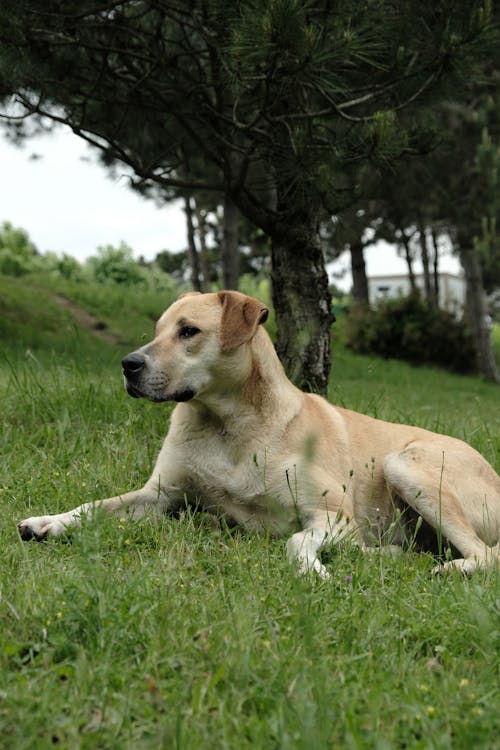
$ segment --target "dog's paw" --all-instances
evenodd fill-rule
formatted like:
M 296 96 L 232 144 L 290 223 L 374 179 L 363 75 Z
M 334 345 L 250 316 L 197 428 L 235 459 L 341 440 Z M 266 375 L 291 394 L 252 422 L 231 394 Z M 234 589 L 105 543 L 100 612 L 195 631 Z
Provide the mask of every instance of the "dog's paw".
M 42 516 L 40 517 L 33 517 L 23 520 L 17 526 L 21 538 L 25 541 L 33 539 L 40 542 L 50 536 L 59 536 L 65 532 L 66 526 L 58 516 Z
M 298 561 L 299 563 L 297 568 L 297 572 L 299 576 L 306 576 L 308 575 L 321 578 L 323 580 L 328 580 L 330 577 L 330 575 L 326 568 L 317 557 L 311 564 L 305 560 Z
M 476 571 L 479 566 L 478 561 L 473 558 L 459 558 L 444 563 L 435 567 L 431 571 L 433 575 L 448 575 L 454 572 L 458 572 L 464 576 L 471 576 Z
M 313 563 L 312 569 L 321 579 L 326 580 L 330 579 L 330 575 L 325 566 L 318 559 Z

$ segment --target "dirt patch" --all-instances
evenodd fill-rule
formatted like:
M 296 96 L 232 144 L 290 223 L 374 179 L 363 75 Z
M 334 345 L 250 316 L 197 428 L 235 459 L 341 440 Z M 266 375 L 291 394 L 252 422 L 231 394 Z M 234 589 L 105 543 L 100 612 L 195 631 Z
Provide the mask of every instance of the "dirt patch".
M 108 343 L 117 344 L 122 338 L 108 329 L 105 323 L 72 301 L 52 291 L 50 295 L 53 300 L 62 307 L 69 311 L 74 318 L 79 327 L 89 331 L 98 338 Z

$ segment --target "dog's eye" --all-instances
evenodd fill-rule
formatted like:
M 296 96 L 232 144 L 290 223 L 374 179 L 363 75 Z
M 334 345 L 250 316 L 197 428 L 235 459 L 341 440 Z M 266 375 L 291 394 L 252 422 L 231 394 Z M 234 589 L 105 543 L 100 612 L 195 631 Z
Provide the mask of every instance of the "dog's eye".
M 185 326 L 180 329 L 179 336 L 181 338 L 191 338 L 201 331 L 197 328 L 192 326 Z

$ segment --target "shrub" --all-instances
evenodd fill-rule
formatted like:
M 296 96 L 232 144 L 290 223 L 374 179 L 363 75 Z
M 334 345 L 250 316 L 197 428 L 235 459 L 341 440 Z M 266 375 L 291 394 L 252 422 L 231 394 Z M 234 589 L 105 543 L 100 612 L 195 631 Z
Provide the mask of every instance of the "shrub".
M 122 241 L 118 247 L 114 247 L 110 245 L 98 247 L 96 255 L 89 258 L 86 263 L 87 268 L 90 270 L 95 280 L 101 283 L 113 282 L 128 285 L 133 285 L 145 281 L 145 275 L 142 268 L 133 257 L 133 252 L 131 248 Z
M 31 241 L 28 234 L 25 230 L 15 227 L 9 222 L 3 222 L 0 226 L 0 273 L 5 275 L 18 277 L 28 273 L 36 268 L 36 262 L 39 254 L 35 246 Z
M 472 339 L 463 322 L 457 320 L 449 313 L 443 310 L 433 311 L 417 295 L 399 299 L 384 301 L 372 309 L 359 308 L 350 312 L 346 327 L 347 346 L 357 353 L 378 355 L 387 358 L 401 359 L 414 364 L 428 364 L 441 366 L 455 372 L 465 373 L 475 370 L 475 353 Z

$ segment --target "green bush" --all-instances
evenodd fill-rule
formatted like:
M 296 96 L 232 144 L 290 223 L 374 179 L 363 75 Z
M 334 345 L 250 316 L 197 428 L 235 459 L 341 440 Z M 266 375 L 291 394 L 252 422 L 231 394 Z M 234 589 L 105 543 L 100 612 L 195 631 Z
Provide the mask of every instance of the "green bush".
M 89 258 L 86 264 L 90 270 L 95 280 L 101 283 L 107 283 L 111 282 L 128 285 L 133 285 L 144 281 L 144 273 L 142 268 L 133 257 L 133 252 L 131 248 L 122 241 L 118 247 L 114 247 L 111 245 L 102 246 L 97 248 L 97 254 Z
M 28 273 L 36 268 L 38 258 L 39 254 L 35 246 L 31 241 L 28 234 L 25 230 L 15 227 L 9 222 L 3 222 L 0 226 L 0 273 L 10 276 L 18 277 Z
M 372 309 L 360 308 L 353 310 L 348 316 L 346 328 L 347 346 L 356 352 L 363 354 L 373 354 L 388 358 L 400 359 L 415 364 L 437 365 L 455 372 L 465 373 L 475 370 L 475 354 L 472 339 L 463 322 L 457 320 L 449 313 L 443 310 L 433 311 L 417 296 L 382 302 Z

